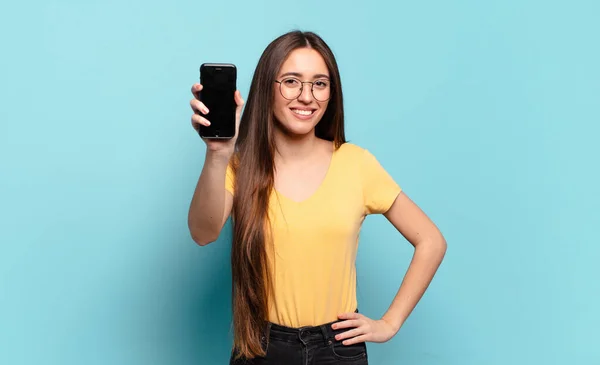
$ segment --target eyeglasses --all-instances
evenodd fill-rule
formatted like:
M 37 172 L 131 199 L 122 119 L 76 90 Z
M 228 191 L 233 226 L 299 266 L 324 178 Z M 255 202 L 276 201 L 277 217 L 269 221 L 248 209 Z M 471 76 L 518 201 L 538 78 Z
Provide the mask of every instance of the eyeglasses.
M 304 84 L 311 84 L 311 93 L 315 100 L 323 102 L 329 100 L 331 95 L 330 80 L 326 79 L 319 79 L 312 82 L 303 82 L 296 78 L 289 77 L 291 78 L 285 78 L 281 81 L 277 80 L 274 82 L 279 83 L 280 94 L 287 100 L 293 100 L 298 98 L 302 93 Z

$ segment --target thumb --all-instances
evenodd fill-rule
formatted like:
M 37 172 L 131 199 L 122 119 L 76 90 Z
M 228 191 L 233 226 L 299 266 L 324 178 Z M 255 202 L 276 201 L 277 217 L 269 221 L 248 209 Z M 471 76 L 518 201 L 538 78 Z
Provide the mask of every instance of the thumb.
M 244 100 L 242 99 L 241 94 L 237 89 L 234 95 L 234 97 L 236 105 L 236 137 L 238 132 L 241 119 L 241 114 L 242 108 L 244 104 Z
M 239 121 L 241 115 L 241 111 L 244 104 L 244 100 L 242 99 L 241 94 L 239 91 L 240 90 L 236 90 L 234 97 L 236 105 L 236 119 Z
M 234 96 L 235 102 L 237 106 L 237 109 L 239 109 L 244 105 L 244 101 L 241 96 L 241 94 L 238 89 L 235 93 Z

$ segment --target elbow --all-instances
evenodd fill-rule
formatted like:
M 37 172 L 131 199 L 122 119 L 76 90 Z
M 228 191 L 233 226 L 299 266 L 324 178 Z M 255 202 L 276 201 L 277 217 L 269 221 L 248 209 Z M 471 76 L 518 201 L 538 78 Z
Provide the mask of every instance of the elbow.
M 201 246 L 205 246 L 217 240 L 219 236 L 219 233 L 216 233 L 208 232 L 205 230 L 190 227 L 190 234 L 192 239 L 197 245 Z
M 433 245 L 438 253 L 440 261 L 444 259 L 447 249 L 447 243 L 444 237 L 440 234 L 434 241 L 433 239 Z
M 217 240 L 215 238 L 204 235 L 200 235 L 192 233 L 191 235 L 192 239 L 197 245 L 201 246 L 205 246 Z
M 207 239 L 203 237 L 195 236 L 192 235 L 192 238 L 195 243 L 199 246 L 205 246 L 215 241 L 213 240 Z
M 439 243 L 441 253 L 442 257 L 444 257 L 447 251 L 447 244 L 446 240 L 442 237 Z
M 447 243 L 444 237 L 441 233 L 442 232 L 438 232 L 438 234 L 430 240 L 431 245 L 438 251 L 440 252 L 442 256 L 444 256 L 446 252 L 447 248 Z
M 217 240 L 220 234 L 220 228 L 212 227 L 201 219 L 199 219 L 190 213 L 187 220 L 187 224 L 190 235 L 192 239 L 197 245 L 201 246 L 205 246 Z
M 433 255 L 438 256 L 440 260 L 445 256 L 447 249 L 447 243 L 444 237 L 440 234 L 435 237 L 433 237 L 424 240 L 415 245 L 415 248 L 421 248 L 426 251 Z

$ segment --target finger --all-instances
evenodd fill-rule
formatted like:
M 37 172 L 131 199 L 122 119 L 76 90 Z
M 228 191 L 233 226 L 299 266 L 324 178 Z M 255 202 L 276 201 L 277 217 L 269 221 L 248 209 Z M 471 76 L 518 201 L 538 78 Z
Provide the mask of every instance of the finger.
M 234 93 L 234 97 L 236 105 L 236 119 L 239 123 L 239 120 L 241 115 L 241 111 L 244 104 L 244 100 L 243 100 L 239 91 L 239 90 Z
M 234 95 L 234 97 L 236 104 L 238 108 L 243 106 L 244 102 L 244 101 L 241 96 L 241 93 L 237 90 Z
M 352 312 L 353 313 L 343 313 L 339 315 L 338 316 L 339 319 L 357 319 L 361 318 L 361 314 Z
M 355 337 L 364 334 L 364 330 L 360 328 L 354 328 L 354 329 L 338 334 L 334 338 L 339 341 L 346 339 Z
M 333 329 L 349 328 L 353 327 L 354 328 L 358 327 L 362 324 L 360 320 L 353 319 L 351 320 L 347 320 L 335 323 L 332 326 Z
M 193 114 L 191 119 L 192 123 L 196 129 L 196 125 L 210 126 L 211 123 L 208 120 L 201 116 L 197 114 Z
M 239 129 L 241 118 L 241 114 L 243 106 L 245 102 L 242 98 L 240 93 L 238 89 L 234 94 L 234 98 L 236 103 L 236 136 L 237 136 Z
M 343 341 L 342 344 L 348 346 L 346 345 L 351 345 L 359 343 L 368 341 L 369 336 L 365 334 L 363 335 L 362 335 Z
M 201 113 L 205 115 L 208 114 L 209 110 L 202 102 L 196 99 L 192 99 L 190 102 L 190 105 L 192 109 L 195 113 Z
M 203 88 L 202 84 L 196 83 L 192 85 L 191 91 L 192 93 L 196 99 L 199 99 L 199 93 Z

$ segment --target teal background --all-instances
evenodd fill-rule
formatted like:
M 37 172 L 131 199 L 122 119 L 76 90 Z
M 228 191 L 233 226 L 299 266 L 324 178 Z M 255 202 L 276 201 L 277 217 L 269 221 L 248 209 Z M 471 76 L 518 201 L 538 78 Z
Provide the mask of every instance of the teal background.
M 263 49 L 275 37 L 294 28 L 317 31 L 331 45 L 338 59 L 344 85 L 348 140 L 371 150 L 408 193 L 437 222 L 449 243 L 447 256 L 428 292 L 397 336 L 386 344 L 368 344 L 371 364 L 459 365 L 474 364 L 600 364 L 599 210 L 600 56 L 600 4 L 596 1 L 399 1 L 351 3 L 346 1 L 159 2 L 148 1 L 36 1 L 4 3 L 0 12 L 1 53 L 0 128 L 0 364 L 127 364 L 227 364 L 230 342 L 229 224 L 219 241 L 201 249 L 190 240 L 186 222 L 188 205 L 203 162 L 204 146 L 190 126 L 190 91 L 202 62 L 233 62 L 238 66 L 240 91 L 246 96 L 254 67 Z M 358 261 L 360 309 L 369 316 L 379 317 L 390 304 L 410 260 L 412 249 L 382 216 L 372 216 L 364 224 Z

